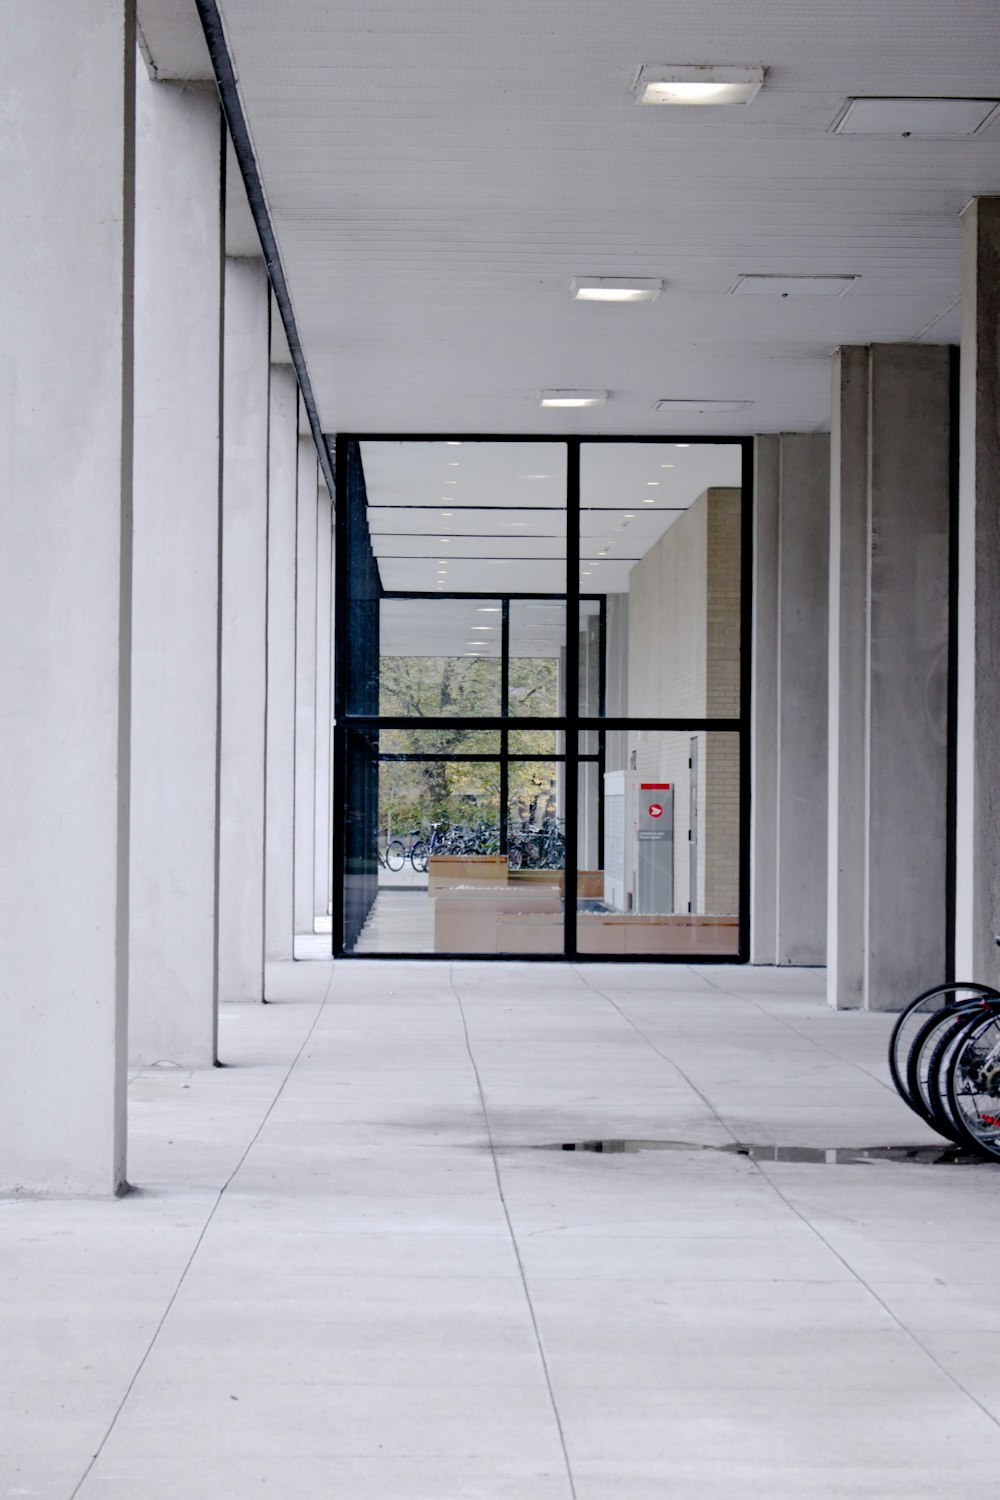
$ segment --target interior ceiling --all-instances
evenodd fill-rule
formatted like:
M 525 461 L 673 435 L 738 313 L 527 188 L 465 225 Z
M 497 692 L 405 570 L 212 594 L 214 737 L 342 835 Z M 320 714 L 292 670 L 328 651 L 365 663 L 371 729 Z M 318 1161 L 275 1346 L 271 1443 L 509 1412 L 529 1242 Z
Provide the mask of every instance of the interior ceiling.
M 881 138 L 833 135 L 829 129 L 850 95 L 997 95 L 1000 7 L 992 0 L 756 0 L 466 0 L 283 0 L 220 0 L 221 11 L 324 430 L 383 432 L 653 433 L 677 430 L 677 419 L 654 413 L 657 398 L 734 399 L 753 403 L 734 415 L 692 417 L 691 433 L 818 429 L 828 424 L 831 351 L 840 343 L 956 339 L 961 210 L 975 194 L 1000 192 L 1000 123 L 973 139 Z M 639 108 L 631 86 L 642 62 L 764 63 L 766 86 L 749 108 Z M 730 296 L 743 273 L 852 273 L 861 279 L 840 299 Z M 664 278 L 668 285 L 656 303 L 622 306 L 575 303 L 568 286 L 574 274 Z M 608 389 L 607 406 L 579 412 L 539 409 L 536 392 L 551 387 Z
M 369 534 L 384 589 L 472 593 L 566 592 L 566 449 L 563 443 L 448 441 L 365 441 L 360 445 L 366 486 Z M 626 592 L 631 568 L 708 487 L 740 486 L 742 453 L 739 444 L 615 443 L 583 444 L 580 461 L 580 587 L 586 592 Z

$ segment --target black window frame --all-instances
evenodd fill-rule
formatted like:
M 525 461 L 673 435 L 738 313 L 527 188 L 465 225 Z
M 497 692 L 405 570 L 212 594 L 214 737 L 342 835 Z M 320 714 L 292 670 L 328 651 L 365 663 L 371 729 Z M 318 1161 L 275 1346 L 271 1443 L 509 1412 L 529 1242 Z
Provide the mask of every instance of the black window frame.
M 643 435 L 446 433 L 344 432 L 335 438 L 335 540 L 332 900 L 332 957 L 381 961 L 450 961 L 696 964 L 746 964 L 750 953 L 752 594 L 754 491 L 753 437 L 736 435 L 667 434 Z M 356 953 L 344 937 L 348 917 L 346 816 L 349 748 L 353 734 L 373 741 L 374 760 L 477 760 L 501 763 L 500 817 L 505 837 L 507 816 L 507 766 L 511 760 L 553 760 L 565 764 L 564 796 L 567 809 L 578 806 L 579 764 L 598 762 L 598 796 L 602 807 L 606 733 L 640 728 L 652 731 L 736 733 L 739 737 L 739 780 L 738 941 L 736 954 L 604 954 L 581 952 L 577 945 L 577 903 L 569 897 L 578 873 L 578 833 L 576 816 L 565 819 L 565 883 L 563 949 L 562 955 L 428 952 Z M 530 592 L 395 591 L 379 588 L 378 599 L 499 599 L 502 607 L 501 707 L 508 710 L 509 601 L 546 599 L 565 604 L 567 647 L 583 600 L 600 599 L 599 715 L 579 714 L 579 652 L 567 650 L 564 695 L 565 715 L 555 717 L 494 716 L 423 718 L 347 713 L 348 652 L 351 624 L 348 572 L 352 559 L 352 495 L 349 477 L 364 442 L 439 443 L 458 440 L 463 443 L 564 445 L 566 453 L 566 594 Z M 682 444 L 741 448 L 740 680 L 739 713 L 736 718 L 606 717 L 606 598 L 580 589 L 580 461 L 583 448 L 609 444 L 617 446 Z M 500 730 L 500 750 L 495 754 L 380 753 L 377 743 L 380 728 Z M 509 754 L 507 731 L 548 728 L 564 734 L 565 753 L 548 756 Z M 598 734 L 597 754 L 570 753 L 587 730 Z M 374 561 L 366 526 L 356 540 L 368 549 L 362 565 L 372 569 Z M 603 863 L 603 816 L 598 816 L 598 849 Z M 371 876 L 377 889 L 377 864 Z

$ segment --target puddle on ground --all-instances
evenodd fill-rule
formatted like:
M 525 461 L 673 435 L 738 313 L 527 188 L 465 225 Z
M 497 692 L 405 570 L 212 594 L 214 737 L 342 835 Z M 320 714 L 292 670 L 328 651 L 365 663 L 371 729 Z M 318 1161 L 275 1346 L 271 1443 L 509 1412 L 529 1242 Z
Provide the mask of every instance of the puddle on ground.
M 542 1149 L 612 1154 L 650 1152 L 682 1152 L 703 1151 L 747 1157 L 753 1161 L 804 1163 L 831 1165 L 877 1162 L 909 1163 L 927 1165 L 974 1165 L 997 1164 L 993 1157 L 950 1146 L 890 1146 L 835 1148 L 803 1147 L 760 1144 L 729 1143 L 719 1146 L 676 1140 L 611 1139 L 570 1142 Z

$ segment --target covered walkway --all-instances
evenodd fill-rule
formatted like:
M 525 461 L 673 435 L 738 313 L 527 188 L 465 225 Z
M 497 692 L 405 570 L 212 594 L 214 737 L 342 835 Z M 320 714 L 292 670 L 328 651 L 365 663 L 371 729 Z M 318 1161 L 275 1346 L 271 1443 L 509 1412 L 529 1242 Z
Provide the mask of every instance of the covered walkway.
M 1000 1295 L 991 1258 L 999 1221 L 996 1166 L 762 1161 L 715 1149 L 738 1142 L 812 1148 L 928 1141 L 891 1090 L 882 1062 L 891 1016 L 827 1009 L 821 972 L 759 969 L 376 963 L 287 963 L 272 974 L 276 1004 L 222 1008 L 219 1069 L 146 1068 L 131 1078 L 129 1179 L 139 1188 L 125 1202 L 4 1200 L 1 1495 L 90 1500 L 565 1500 L 663 1500 L 667 1497 L 952 1496 L 995 1492 L 1000 1463 Z M 599 1139 L 684 1142 L 663 1152 L 568 1152 L 561 1145 Z

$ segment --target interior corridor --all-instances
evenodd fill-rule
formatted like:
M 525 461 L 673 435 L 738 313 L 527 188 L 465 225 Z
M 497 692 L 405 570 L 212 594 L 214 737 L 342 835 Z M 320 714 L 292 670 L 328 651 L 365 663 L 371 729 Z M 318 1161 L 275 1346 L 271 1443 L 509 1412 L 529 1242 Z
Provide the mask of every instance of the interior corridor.
M 316 1500 L 656 1500 L 666 1497 L 951 1496 L 994 1492 L 1000 1457 L 1000 1296 L 989 1253 L 997 1234 L 996 1165 L 780 1163 L 709 1150 L 735 1142 L 824 1147 L 929 1141 L 889 1087 L 882 1059 L 891 1016 L 829 1011 L 820 972 L 759 969 L 355 962 L 287 964 L 271 976 L 278 1003 L 223 1009 L 219 1070 L 146 1069 L 131 1078 L 129 1178 L 139 1189 L 123 1201 L 0 1201 L 6 1242 L 0 1495 L 92 1500 L 244 1500 L 255 1495 Z M 602 1137 L 683 1141 L 684 1149 L 635 1154 L 563 1152 L 561 1144 Z

